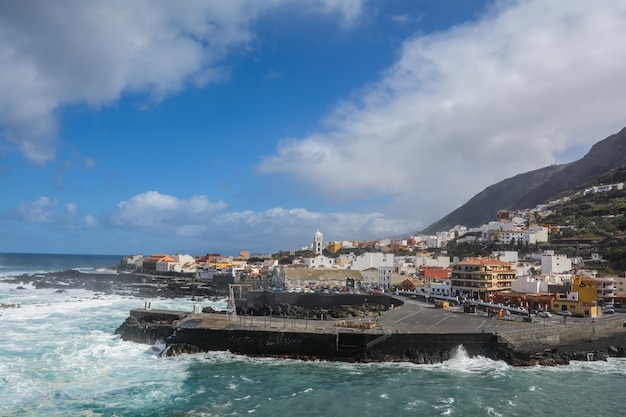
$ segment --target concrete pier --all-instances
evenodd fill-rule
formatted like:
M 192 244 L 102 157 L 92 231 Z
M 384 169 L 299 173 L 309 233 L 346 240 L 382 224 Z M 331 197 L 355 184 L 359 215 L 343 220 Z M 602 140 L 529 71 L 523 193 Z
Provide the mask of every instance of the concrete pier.
M 269 316 L 251 316 L 189 312 L 166 312 L 162 310 L 132 310 L 131 315 L 138 323 L 139 328 L 145 329 L 147 323 L 159 323 L 158 334 L 164 334 L 163 323 L 168 320 L 170 333 L 165 339 L 167 346 L 189 346 L 198 351 L 227 350 L 238 354 L 352 361 L 407 361 L 417 363 L 434 363 L 448 359 L 454 350 L 461 344 L 471 356 L 479 355 L 520 365 L 563 363 L 572 358 L 589 357 L 590 352 L 595 360 L 602 359 L 608 355 L 619 356 L 626 354 L 626 329 L 621 315 L 605 317 L 592 324 L 590 320 L 556 317 L 550 320 L 536 319 L 531 322 L 516 316 L 502 319 L 474 313 L 462 313 L 460 306 L 447 309 L 436 308 L 430 304 L 407 301 L 403 306 L 390 309 L 381 314 L 351 318 L 348 323 L 341 319 L 300 318 Z

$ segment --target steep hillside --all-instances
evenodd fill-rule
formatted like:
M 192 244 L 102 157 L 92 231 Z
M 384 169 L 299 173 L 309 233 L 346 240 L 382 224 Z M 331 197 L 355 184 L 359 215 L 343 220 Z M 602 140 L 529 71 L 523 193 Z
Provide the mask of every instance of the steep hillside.
M 538 187 L 530 190 L 527 194 L 520 197 L 514 204 L 515 208 L 533 207 L 541 203 L 549 200 L 562 193 L 585 186 L 598 183 L 598 179 L 609 172 L 626 164 L 626 127 L 618 133 L 610 136 L 606 139 L 595 144 L 583 158 L 566 166 L 559 174 L 553 175 Z
M 584 157 L 573 163 L 561 165 L 555 165 L 518 175 L 504 180 L 487 188 L 475 196 L 465 204 L 443 218 L 429 226 L 419 233 L 430 234 L 444 230 L 458 224 L 474 227 L 494 219 L 498 210 L 505 209 L 509 210 L 530 208 L 556 198 L 562 193 L 607 180 L 615 169 L 626 166 L 626 127 L 619 132 L 595 144 Z
M 440 220 L 434 223 L 420 233 L 429 234 L 448 229 L 453 226 L 460 224 L 471 227 L 480 225 L 496 219 L 497 211 L 503 209 L 515 209 L 519 196 L 527 194 L 529 189 L 535 188 L 544 183 L 555 173 L 564 169 L 566 165 L 553 165 L 509 178 L 490 186 L 475 196 L 462 206 L 458 208 Z

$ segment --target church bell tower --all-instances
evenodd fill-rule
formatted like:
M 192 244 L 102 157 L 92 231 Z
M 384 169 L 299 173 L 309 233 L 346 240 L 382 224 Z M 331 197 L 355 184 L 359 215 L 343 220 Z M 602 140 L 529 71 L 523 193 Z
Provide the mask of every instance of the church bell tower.
M 323 236 L 322 234 L 318 229 L 314 236 L 313 248 L 315 255 L 322 255 L 323 247 Z

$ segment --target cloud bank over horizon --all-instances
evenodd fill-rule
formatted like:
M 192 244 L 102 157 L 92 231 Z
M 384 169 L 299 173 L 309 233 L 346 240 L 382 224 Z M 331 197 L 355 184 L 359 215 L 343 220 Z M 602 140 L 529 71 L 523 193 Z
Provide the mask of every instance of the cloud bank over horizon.
M 224 201 L 212 202 L 204 195 L 198 195 L 183 199 L 154 191 L 150 191 L 121 202 L 112 210 L 100 218 L 87 214 L 81 217 L 81 210 L 73 202 L 62 206 L 59 201 L 43 197 L 33 201 L 22 201 L 9 213 L 13 218 L 34 223 L 55 223 L 59 226 L 70 229 L 82 227 L 93 230 L 106 228 L 128 233 L 149 231 L 156 239 L 166 238 L 177 243 L 178 248 L 200 248 L 207 239 L 216 239 L 222 242 L 221 247 L 229 253 L 234 254 L 241 249 L 248 249 L 256 253 L 299 248 L 310 244 L 309 233 L 311 237 L 321 223 L 336 238 L 358 234 L 364 236 L 380 236 L 394 230 L 396 235 L 405 232 L 406 223 L 399 221 L 394 223 L 381 213 L 348 214 L 344 213 L 313 212 L 303 208 L 288 208 L 277 207 L 264 211 L 229 211 Z M 288 246 L 280 246 L 280 242 L 290 242 Z

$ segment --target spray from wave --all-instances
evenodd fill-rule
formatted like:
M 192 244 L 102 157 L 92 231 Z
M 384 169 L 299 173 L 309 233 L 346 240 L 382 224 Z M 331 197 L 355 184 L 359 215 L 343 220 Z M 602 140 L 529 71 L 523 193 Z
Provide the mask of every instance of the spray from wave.
M 503 361 L 497 361 L 481 356 L 470 357 L 467 352 L 464 346 L 460 345 L 453 351 L 450 359 L 439 364 L 427 365 L 431 370 L 451 372 L 470 375 L 473 374 L 484 374 L 500 375 L 509 370 L 510 366 Z

